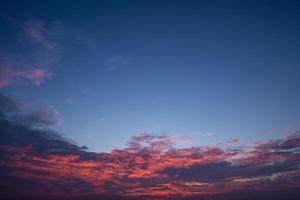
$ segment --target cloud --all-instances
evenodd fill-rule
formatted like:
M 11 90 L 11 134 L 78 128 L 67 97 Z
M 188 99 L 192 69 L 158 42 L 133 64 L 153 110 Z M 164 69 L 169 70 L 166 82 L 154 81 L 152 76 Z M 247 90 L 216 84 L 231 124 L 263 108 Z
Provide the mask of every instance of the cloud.
M 60 119 L 60 114 L 55 108 L 51 106 L 47 106 L 47 107 L 41 110 L 35 111 L 28 116 L 28 118 L 32 121 L 33 121 L 37 124 L 47 125 L 52 126 L 50 125 L 55 125 L 57 126 L 62 124 L 61 117 Z
M 110 71 L 118 69 L 121 67 L 126 66 L 130 63 L 130 59 L 129 58 L 125 58 L 121 56 L 114 56 L 114 57 L 107 59 L 104 63 L 104 69 Z
M 37 86 L 38 86 L 48 78 L 52 77 L 51 76 L 51 73 L 44 69 L 40 69 L 24 70 L 22 69 L 20 70 L 9 67 L 3 66 L 1 67 L 0 65 L 0 88 L 3 87 L 7 86 L 23 80 L 28 81 Z
M 218 135 L 214 132 L 210 131 L 206 132 L 198 132 L 192 133 L 192 136 L 204 136 L 209 137 Z
M 13 52 L 8 48 L 1 48 L 0 59 L 0 88 L 16 85 L 21 85 L 26 84 L 29 82 L 36 86 L 41 85 L 44 81 L 52 76 L 53 67 L 59 63 L 62 57 L 64 49 L 65 31 L 64 26 L 61 22 L 53 21 L 48 22 L 36 19 L 31 19 L 27 20 L 15 20 L 14 27 L 6 27 L 12 29 L 14 28 L 16 42 L 10 42 L 10 47 L 18 47 L 20 53 Z
M 232 145 L 239 145 L 240 144 L 240 140 L 238 139 L 234 139 L 227 141 L 227 144 Z
M 176 142 L 170 137 L 166 135 L 162 134 L 155 135 L 151 135 L 146 133 L 141 133 L 141 134 L 134 136 L 132 136 L 129 140 L 128 145 L 130 149 L 137 150 L 144 149 L 154 151 L 158 153 L 161 153 L 173 147 L 171 146 Z
M 0 88 L 4 87 L 8 85 L 7 81 L 5 80 L 0 79 Z
M 42 21 L 34 20 L 28 20 L 30 21 L 26 21 L 23 26 L 24 32 L 32 39 L 39 42 L 44 41 L 46 36 L 45 35 L 45 30 L 44 23 Z
M 29 39 L 33 44 L 37 44 L 48 50 L 54 49 L 59 47 L 62 45 L 61 43 L 64 38 L 65 34 L 65 30 L 66 31 L 62 22 L 58 21 L 45 22 L 45 21 L 38 19 L 29 19 L 24 22 L 22 26 L 24 35 L 25 35 L 24 40 Z
M 0 138 L 0 198 L 25 199 L 37 198 L 42 199 L 137 199 L 176 199 L 180 200 L 191 199 L 247 199 L 244 194 L 249 194 L 252 199 L 293 199 L 300 196 L 299 192 L 300 184 L 300 155 L 299 151 L 300 145 L 300 137 L 296 134 L 290 137 L 253 145 L 249 148 L 243 147 L 234 147 L 239 150 L 224 149 L 216 147 L 205 146 L 184 148 L 175 148 L 173 138 L 164 134 L 155 135 L 143 133 L 130 137 L 126 148 L 120 149 L 115 149 L 108 153 L 89 152 L 86 148 L 81 147 L 66 139 L 53 130 L 38 128 L 33 121 L 50 125 L 57 121 L 38 118 L 56 111 L 49 108 L 48 112 L 35 113 L 36 118 L 31 118 L 20 110 L 18 101 L 8 96 L 0 95 L 0 127 L 1 131 Z M 256 194 L 255 198 L 250 194 Z
M 24 109 L 24 105 L 21 101 L 10 96 L 5 95 L 0 93 L 0 113 L 1 117 L 6 119 L 7 120 L 11 121 L 15 121 L 19 123 L 24 125 L 24 124 L 29 126 L 43 128 L 43 127 L 56 126 L 61 125 L 62 123 L 60 116 L 60 114 L 53 106 L 49 106 L 49 105 L 39 109 L 33 111 L 31 110 Z
M 0 114 L 3 115 L 10 112 L 17 112 L 21 110 L 21 103 L 16 99 L 12 97 L 5 95 L 4 95 L 0 93 Z
M 65 101 L 66 104 L 72 104 L 73 103 L 73 99 L 71 98 L 66 98 Z

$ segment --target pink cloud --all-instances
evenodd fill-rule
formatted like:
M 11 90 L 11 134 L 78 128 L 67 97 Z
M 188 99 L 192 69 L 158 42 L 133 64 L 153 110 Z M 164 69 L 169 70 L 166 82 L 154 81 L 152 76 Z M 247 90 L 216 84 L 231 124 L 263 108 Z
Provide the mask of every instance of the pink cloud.
M 48 23 L 48 24 L 43 21 L 39 20 L 29 20 L 25 22 L 23 26 L 23 32 L 28 39 L 29 37 L 31 41 L 35 43 L 38 43 L 46 49 L 50 50 L 55 48 L 59 46 L 60 44 L 56 42 L 53 41 L 53 37 L 55 37 L 59 35 L 60 34 L 59 31 L 55 30 L 57 28 L 52 26 L 54 25 L 50 23 Z
M 5 67 L 0 68 L 0 87 L 4 87 L 12 84 L 16 81 L 21 79 L 22 80 L 26 80 L 37 86 L 41 85 L 41 84 L 46 78 L 50 78 L 51 77 L 51 73 L 44 69 L 21 70 L 9 67 L 3 66 Z
M 289 137 L 289 136 L 293 136 L 300 133 L 300 128 L 298 127 L 290 127 L 284 131 L 283 134 L 284 136 Z
M 233 145 L 239 145 L 240 144 L 240 140 L 238 139 L 234 139 L 227 141 L 228 144 Z
M 44 23 L 41 21 L 29 21 L 25 23 L 23 27 L 25 33 L 31 38 L 36 41 L 44 41 L 45 39 L 45 32 Z
M 214 136 L 217 134 L 215 132 L 209 131 L 207 132 L 196 132 L 191 135 L 196 136 L 206 136 L 211 137 L 209 136 Z
M 17 73 L 20 77 L 22 77 L 26 78 L 31 81 L 36 85 L 40 85 L 41 83 L 42 82 L 43 82 L 46 77 L 50 77 L 51 75 L 50 73 L 43 69 L 34 69 L 36 70 L 26 71 L 25 71 Z
M 4 87 L 8 84 L 7 81 L 3 80 L 0 79 L 0 88 Z
M 215 136 L 217 134 L 214 132 L 210 132 L 210 131 L 206 133 L 206 136 Z
M 194 145 L 195 143 L 195 141 L 189 137 L 187 136 L 181 136 L 177 137 L 171 137 L 171 138 L 174 143 L 174 144 L 179 145 L 187 146 Z

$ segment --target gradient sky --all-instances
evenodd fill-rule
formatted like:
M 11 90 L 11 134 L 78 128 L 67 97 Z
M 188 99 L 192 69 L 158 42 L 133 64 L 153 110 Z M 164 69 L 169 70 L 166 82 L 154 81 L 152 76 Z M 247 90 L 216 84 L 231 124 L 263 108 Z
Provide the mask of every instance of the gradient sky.
M 190 1 L 10 1 L 1 1 L 0 6 L 0 92 L 20 98 L 27 109 L 47 108 L 45 112 L 52 116 L 49 123 L 68 138 L 95 151 L 107 151 L 125 144 L 128 138 L 141 132 L 154 133 L 166 133 L 178 139 L 187 138 L 195 145 L 215 144 L 238 138 L 243 143 L 282 137 L 285 133 L 300 126 L 300 37 L 300 4 L 298 0 L 224 1 Z
M 34 0 L 0 0 L 0 199 L 7 200 L 100 200 L 200 200 L 300 200 L 300 0 L 294 0 L 180 0 L 135 0 L 106 1 Z

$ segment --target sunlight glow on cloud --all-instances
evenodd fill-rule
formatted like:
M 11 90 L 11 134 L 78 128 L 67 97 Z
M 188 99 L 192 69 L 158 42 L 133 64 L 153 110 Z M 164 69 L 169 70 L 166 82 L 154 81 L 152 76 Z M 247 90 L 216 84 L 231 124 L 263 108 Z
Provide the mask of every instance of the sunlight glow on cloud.
M 300 25 L 300 0 L 251 0 L 153 1 L 129 0 L 105 1 L 1 0 L 0 15 L 0 200 L 300 200 L 300 55 Z
M 174 148 L 175 141 L 166 134 L 152 135 L 145 133 L 130 137 L 127 148 L 113 150 L 109 153 L 97 153 L 91 152 L 63 138 L 56 133 L 47 129 L 37 129 L 25 120 L 17 121 L 6 113 L 20 112 L 13 100 L 6 96 L 1 95 L 1 120 L 0 153 L 1 157 L 0 166 L 0 176 L 4 185 L 9 184 L 10 191 L 2 192 L 2 196 L 29 197 L 46 195 L 44 191 L 48 190 L 47 194 L 56 198 L 62 198 L 66 195 L 65 188 L 69 191 L 69 197 L 86 197 L 95 196 L 99 197 L 115 195 L 125 198 L 154 199 L 161 198 L 173 198 L 214 197 L 221 194 L 237 194 L 241 191 L 271 191 L 276 192 L 279 188 L 287 190 L 296 190 L 300 188 L 300 136 L 296 133 L 291 137 L 252 145 L 250 149 L 246 147 L 224 148 L 205 146 L 182 148 Z M 42 122 L 46 125 L 57 124 L 55 110 L 49 110 L 49 114 L 54 112 L 54 121 L 50 116 L 50 120 L 27 118 L 38 123 Z M 26 185 L 26 191 L 17 185 L 30 180 L 31 185 Z M 239 139 L 235 139 L 227 143 L 235 145 Z M 39 114 L 35 116 L 48 116 Z M 7 173 L 2 173 L 3 169 Z

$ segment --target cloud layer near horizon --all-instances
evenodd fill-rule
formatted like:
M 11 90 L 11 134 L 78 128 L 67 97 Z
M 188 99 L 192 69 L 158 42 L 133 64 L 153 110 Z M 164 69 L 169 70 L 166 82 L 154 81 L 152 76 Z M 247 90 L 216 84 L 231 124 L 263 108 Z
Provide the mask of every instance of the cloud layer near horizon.
M 206 146 L 185 148 L 173 148 L 174 141 L 168 135 L 150 135 L 145 133 L 129 138 L 128 147 L 124 149 L 113 150 L 109 153 L 97 153 L 87 151 L 85 147 L 81 147 L 65 139 L 57 133 L 47 127 L 53 123 L 52 115 L 49 120 L 46 119 L 47 115 L 24 115 L 18 107 L 18 102 L 5 95 L 0 95 L 0 127 L 1 131 L 0 140 L 0 192 L 1 198 L 67 198 L 103 198 L 111 199 L 115 198 L 132 199 L 177 199 L 206 198 L 225 199 L 236 198 L 242 193 L 254 191 L 262 194 L 268 192 L 275 198 L 281 192 L 299 196 L 300 182 L 300 133 L 296 131 L 287 138 L 265 142 L 244 147 L 237 147 L 235 142 L 232 148 L 223 148 Z

